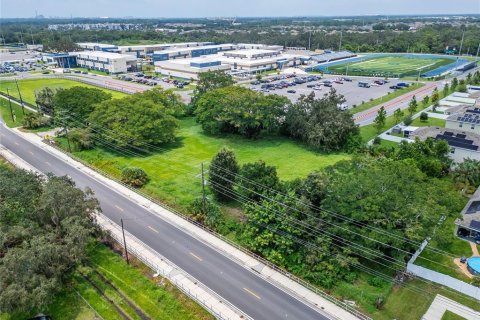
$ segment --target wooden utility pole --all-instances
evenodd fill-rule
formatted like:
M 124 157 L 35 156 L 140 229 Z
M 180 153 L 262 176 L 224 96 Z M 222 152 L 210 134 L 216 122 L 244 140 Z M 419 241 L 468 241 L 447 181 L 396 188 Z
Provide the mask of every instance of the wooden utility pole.
M 24 116 L 25 115 L 24 104 L 21 93 L 19 89 L 19 86 L 16 78 L 15 81 L 16 85 L 20 100 L 22 108 L 22 112 Z
M 14 116 L 12 107 L 11 102 L 9 91 L 8 87 L 7 89 L 6 87 L 7 93 L 8 98 L 9 106 L 11 113 L 12 121 L 15 122 L 15 118 Z
M 123 219 L 121 219 L 121 223 L 123 239 L 124 245 L 125 253 L 127 264 L 129 264 L 129 260 L 127 247 L 126 242 L 124 230 Z
M 205 183 L 204 168 L 203 161 L 201 164 L 201 174 L 202 192 L 202 204 L 204 212 L 206 211 L 206 200 L 205 187 Z

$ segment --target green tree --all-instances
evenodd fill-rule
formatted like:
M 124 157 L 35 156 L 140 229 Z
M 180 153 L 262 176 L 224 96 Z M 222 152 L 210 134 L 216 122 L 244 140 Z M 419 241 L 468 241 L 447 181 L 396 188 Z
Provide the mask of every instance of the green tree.
M 213 228 L 217 228 L 221 224 L 223 220 L 222 214 L 219 207 L 207 198 L 205 200 L 201 197 L 197 197 L 190 206 L 190 210 L 194 219 L 209 227 Z
M 91 191 L 77 189 L 72 181 L 65 177 L 48 176 L 46 180 L 35 174 L 24 171 L 7 169 L 0 167 L 0 284 L 0 308 L 1 312 L 43 311 L 53 298 L 63 287 L 76 266 L 83 262 L 87 245 L 91 241 L 94 230 L 91 214 L 100 209 Z
M 28 112 L 24 117 L 23 121 L 23 125 L 24 127 L 29 129 L 33 129 L 45 126 L 50 125 L 50 118 L 46 117 L 39 113 L 33 112 Z
M 86 126 L 86 123 L 90 114 L 94 110 L 95 105 L 112 98 L 111 94 L 99 89 L 79 86 L 77 86 L 67 89 L 61 89 L 56 92 L 53 98 L 53 103 L 55 110 L 55 118 L 60 125 L 65 125 L 69 127 L 81 127 Z
M 244 164 L 241 168 L 239 175 L 241 178 L 237 179 L 238 183 L 238 190 L 244 197 L 253 201 L 258 201 L 263 199 L 262 195 L 268 195 L 274 190 L 280 190 L 280 181 L 277 175 L 276 167 L 272 166 L 267 166 L 264 161 L 259 160 L 258 162 Z
M 73 128 L 68 131 L 69 138 L 75 149 L 76 150 L 78 151 L 92 149 L 95 144 L 94 140 L 94 136 L 90 129 L 88 128 Z
M 387 113 L 383 105 L 378 111 L 376 116 L 374 120 L 375 126 L 377 130 L 377 133 L 380 133 L 385 126 L 386 123 Z
M 467 91 L 467 85 L 465 81 L 465 80 L 461 79 L 463 80 L 460 80 L 458 85 L 457 87 L 457 91 L 460 92 L 466 93 Z
M 427 94 L 422 100 L 422 103 L 424 107 L 427 107 L 429 102 L 430 102 L 430 98 Z
M 431 101 L 433 105 L 432 109 L 435 111 L 439 104 L 439 95 L 437 87 L 435 87 L 432 94 Z
M 394 115 L 395 122 L 396 124 L 399 123 L 404 116 L 404 112 L 399 108 L 397 108 L 394 112 L 393 117 Z
M 450 92 L 450 88 L 448 84 L 449 83 L 446 83 L 443 88 L 443 95 L 444 97 L 448 96 L 448 95 Z
M 95 134 L 106 147 L 110 147 L 114 145 L 120 148 L 131 148 L 143 151 L 148 149 L 152 146 L 174 141 L 176 129 L 179 125 L 174 115 L 177 110 L 169 104 L 157 103 L 149 99 L 143 99 L 143 94 L 137 94 L 132 96 L 120 99 L 106 100 L 97 105 L 95 109 L 90 115 L 88 120 Z
M 409 114 L 412 115 L 417 111 L 418 103 L 415 96 L 414 95 L 409 103 L 408 110 Z
M 467 188 L 471 186 L 474 189 L 480 186 L 480 161 L 473 159 L 466 159 L 461 163 L 457 164 L 452 171 L 452 176 L 455 182 L 463 187 Z
M 455 77 L 454 77 L 451 83 L 451 91 L 454 92 L 455 92 L 459 84 L 459 82 L 457 78 Z
M 262 133 L 269 134 L 276 133 L 279 131 L 285 111 L 284 111 L 289 102 L 288 98 L 277 95 L 264 95 L 247 88 L 236 86 L 222 88 L 216 89 L 203 94 L 196 104 L 196 111 L 197 121 L 201 124 L 204 131 L 210 134 L 231 133 L 240 134 L 248 138 L 257 138 Z
M 121 180 L 125 183 L 136 188 L 140 188 L 146 184 L 149 180 L 149 178 L 145 171 L 143 169 L 136 167 L 127 167 L 122 170 L 121 175 Z
M 212 191 L 218 199 L 224 200 L 231 199 L 233 195 L 233 187 L 236 180 L 236 175 L 239 170 L 239 166 L 237 162 L 236 157 L 233 151 L 223 147 L 213 158 L 210 165 L 209 170 L 208 182 Z
M 295 138 L 302 140 L 315 149 L 332 150 L 339 150 L 345 147 L 351 138 L 359 135 L 359 131 L 358 127 L 354 122 L 350 113 L 338 110 L 338 105 L 344 103 L 344 99 L 342 95 L 337 95 L 335 90 L 331 90 L 330 93 L 316 100 L 313 94 L 306 96 L 302 96 L 293 106 L 288 109 L 284 126 L 286 133 Z
M 200 73 L 197 85 L 194 90 L 191 104 L 195 107 L 200 98 L 206 93 L 212 90 L 225 87 L 232 86 L 234 83 L 232 76 L 220 70 L 215 71 L 211 71 Z
M 54 97 L 58 89 L 53 89 L 49 87 L 45 87 L 38 91 L 35 91 L 35 101 L 38 107 L 39 111 L 39 112 L 52 116 L 54 115 Z

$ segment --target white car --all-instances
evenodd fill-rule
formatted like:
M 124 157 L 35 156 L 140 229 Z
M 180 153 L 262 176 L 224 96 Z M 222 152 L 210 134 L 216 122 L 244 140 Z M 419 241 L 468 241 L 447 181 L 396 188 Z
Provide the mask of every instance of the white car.
M 313 86 L 313 90 L 317 90 L 318 91 L 323 89 L 319 86 L 315 86 L 314 88 Z

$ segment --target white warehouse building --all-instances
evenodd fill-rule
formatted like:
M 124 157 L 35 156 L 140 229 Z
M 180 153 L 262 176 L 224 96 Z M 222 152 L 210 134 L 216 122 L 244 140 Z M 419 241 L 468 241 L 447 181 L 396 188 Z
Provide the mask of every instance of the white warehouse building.
M 245 49 L 243 50 L 234 50 L 192 58 L 183 58 L 170 59 L 163 61 L 157 61 L 154 63 L 156 72 L 165 75 L 191 79 L 198 79 L 198 74 L 203 72 L 215 70 L 223 70 L 228 71 L 232 74 L 253 74 L 265 71 L 283 68 L 302 64 L 302 59 L 299 55 L 284 54 L 279 50 L 251 49 Z
M 76 57 L 77 66 L 90 69 L 107 72 L 113 74 L 126 72 L 131 71 L 135 71 L 137 64 L 137 59 L 130 55 L 121 54 L 109 52 L 99 51 L 83 51 L 73 53 Z

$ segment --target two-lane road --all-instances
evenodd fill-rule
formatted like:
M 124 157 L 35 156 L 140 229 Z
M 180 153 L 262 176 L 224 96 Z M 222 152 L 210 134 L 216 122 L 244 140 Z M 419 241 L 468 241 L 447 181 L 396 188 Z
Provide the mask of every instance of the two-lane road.
M 113 221 L 119 223 L 121 217 L 125 220 L 125 228 L 136 237 L 203 283 L 241 310 L 255 319 L 293 319 L 298 320 L 329 319 L 313 309 L 231 260 L 212 248 L 153 214 L 145 208 L 141 206 L 100 182 L 72 166 L 24 139 L 6 128 L 0 122 L 0 143 L 30 164 L 44 173 L 51 172 L 57 175 L 69 175 L 81 188 L 90 187 L 100 202 L 104 214 Z

